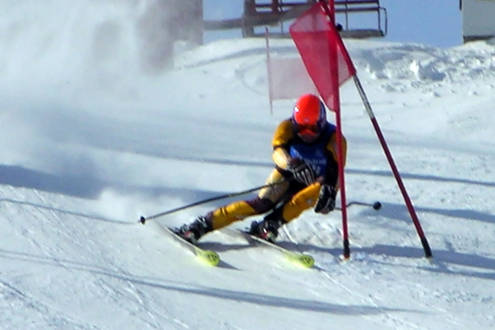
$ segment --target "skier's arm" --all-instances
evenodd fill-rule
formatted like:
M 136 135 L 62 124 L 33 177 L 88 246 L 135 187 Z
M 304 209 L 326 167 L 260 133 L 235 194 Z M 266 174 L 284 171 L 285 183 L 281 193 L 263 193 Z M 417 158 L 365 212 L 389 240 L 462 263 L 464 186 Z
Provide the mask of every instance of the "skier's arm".
M 272 158 L 276 166 L 282 169 L 287 169 L 291 158 L 288 152 L 286 147 L 291 139 L 293 138 L 293 131 L 291 122 L 288 119 L 281 122 L 275 131 L 272 142 L 273 149 Z
M 326 148 L 328 153 L 327 152 L 328 159 L 326 173 L 324 178 L 323 183 L 332 187 L 337 191 L 339 187 L 338 180 L 338 151 L 336 139 L 336 133 L 334 133 L 329 140 Z M 343 164 L 345 167 L 346 161 L 346 153 L 347 149 L 346 140 L 343 136 L 342 139 L 342 156 Z
M 289 155 L 286 149 L 281 147 L 278 147 L 273 150 L 272 157 L 275 164 L 278 167 L 285 170 L 288 169 L 288 165 L 291 157 Z
M 338 163 L 338 148 L 337 144 L 336 133 L 334 133 L 330 139 L 327 145 L 327 150 L 329 151 L 333 158 L 336 163 Z M 344 136 L 342 136 L 342 155 L 343 165 L 345 168 L 346 160 L 347 148 L 347 144 L 346 140 Z

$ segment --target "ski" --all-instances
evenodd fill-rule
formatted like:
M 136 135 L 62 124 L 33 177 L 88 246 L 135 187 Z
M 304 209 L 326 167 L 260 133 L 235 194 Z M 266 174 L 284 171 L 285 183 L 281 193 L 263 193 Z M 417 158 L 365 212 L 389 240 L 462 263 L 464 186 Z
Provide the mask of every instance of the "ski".
M 156 222 L 163 232 L 167 233 L 170 236 L 196 256 L 200 261 L 210 266 L 217 266 L 220 262 L 220 257 L 215 251 L 203 249 L 196 245 L 195 245 L 184 239 L 179 235 L 177 234 L 171 229 Z
M 314 258 L 310 255 L 298 252 L 293 251 L 285 248 L 277 244 L 275 244 L 253 235 L 245 231 L 241 230 L 236 231 L 241 234 L 249 240 L 267 246 L 276 250 L 286 257 L 286 259 L 292 263 L 305 268 L 312 268 L 315 262 Z

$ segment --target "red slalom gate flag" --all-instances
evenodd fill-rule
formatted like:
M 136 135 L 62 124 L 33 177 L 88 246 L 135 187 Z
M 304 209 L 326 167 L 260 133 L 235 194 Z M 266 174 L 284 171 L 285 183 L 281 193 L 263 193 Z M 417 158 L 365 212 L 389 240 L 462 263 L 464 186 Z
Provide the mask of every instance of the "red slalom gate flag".
M 338 90 L 339 86 L 356 73 L 354 66 L 331 17 L 333 8 L 328 9 L 328 15 L 324 6 L 327 4 L 317 3 L 305 12 L 290 26 L 289 31 L 294 41 L 309 74 L 315 85 L 320 95 L 331 110 L 336 111 L 340 109 Z

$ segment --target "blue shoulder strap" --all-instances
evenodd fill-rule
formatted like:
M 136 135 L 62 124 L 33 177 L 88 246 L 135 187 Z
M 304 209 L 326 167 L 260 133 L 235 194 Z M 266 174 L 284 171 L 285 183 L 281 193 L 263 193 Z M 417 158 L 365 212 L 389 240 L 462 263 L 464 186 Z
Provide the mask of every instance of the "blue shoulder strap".
M 325 175 L 326 170 L 328 162 L 328 154 L 326 150 L 326 147 L 330 138 L 337 128 L 333 124 L 328 123 L 323 134 L 323 136 L 314 143 L 310 144 L 305 143 L 301 142 L 290 145 L 289 149 L 289 153 L 291 157 L 295 157 L 303 159 L 306 163 L 312 167 L 316 175 L 319 176 Z

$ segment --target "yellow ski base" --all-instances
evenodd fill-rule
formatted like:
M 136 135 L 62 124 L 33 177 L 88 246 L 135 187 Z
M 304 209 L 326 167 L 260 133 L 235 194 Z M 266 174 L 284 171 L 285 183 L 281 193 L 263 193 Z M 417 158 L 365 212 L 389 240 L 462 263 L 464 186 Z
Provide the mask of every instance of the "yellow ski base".
M 265 245 L 273 248 L 279 251 L 283 255 L 287 258 L 287 260 L 296 265 L 306 268 L 312 268 L 316 262 L 312 256 L 306 254 L 294 252 L 282 247 L 282 246 L 270 242 L 242 231 L 238 231 L 249 239 L 253 240 Z
M 216 252 L 209 250 L 204 250 L 197 247 L 196 247 L 194 252 L 195 254 L 201 262 L 205 263 L 208 265 L 212 266 L 216 266 L 218 265 L 220 261 L 220 257 L 219 256 Z
M 220 256 L 216 252 L 209 250 L 205 250 L 187 241 L 182 238 L 169 228 L 157 222 L 155 224 L 163 231 L 169 235 L 184 247 L 194 254 L 198 260 L 207 265 L 212 266 L 217 266 L 220 262 Z
M 305 268 L 310 268 L 314 266 L 315 261 L 313 257 L 309 255 L 292 253 L 287 253 L 286 256 L 289 261 L 297 265 L 301 266 Z

